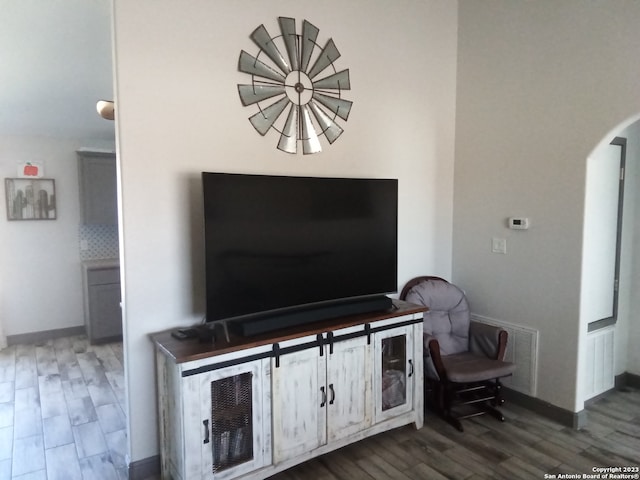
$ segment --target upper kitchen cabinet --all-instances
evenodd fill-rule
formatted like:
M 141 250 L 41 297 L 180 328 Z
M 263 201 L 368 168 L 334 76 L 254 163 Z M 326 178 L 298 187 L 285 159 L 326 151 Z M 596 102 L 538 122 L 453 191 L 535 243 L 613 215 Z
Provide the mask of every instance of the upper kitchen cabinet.
M 117 178 L 115 153 L 107 152 L 77 151 L 78 156 L 80 191 L 80 199 L 82 223 L 92 225 L 117 225 Z

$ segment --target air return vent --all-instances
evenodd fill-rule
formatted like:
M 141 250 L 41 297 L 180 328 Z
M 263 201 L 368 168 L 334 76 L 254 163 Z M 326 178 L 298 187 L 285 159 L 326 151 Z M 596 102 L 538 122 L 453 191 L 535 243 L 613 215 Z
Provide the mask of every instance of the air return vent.
M 539 331 L 526 327 L 483 316 L 472 314 L 472 320 L 502 328 L 508 332 L 508 340 L 505 360 L 516 363 L 516 370 L 512 376 L 504 379 L 503 384 L 509 388 L 531 396 L 536 396 L 537 384 L 537 360 Z

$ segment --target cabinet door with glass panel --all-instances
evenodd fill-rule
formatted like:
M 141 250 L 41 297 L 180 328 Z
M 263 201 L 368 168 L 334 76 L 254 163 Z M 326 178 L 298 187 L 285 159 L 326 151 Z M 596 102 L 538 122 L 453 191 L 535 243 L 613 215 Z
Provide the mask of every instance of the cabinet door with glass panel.
M 219 480 L 235 477 L 254 470 L 271 463 L 270 407 L 269 368 L 269 361 L 265 359 L 250 362 L 200 374 L 201 417 L 198 431 L 203 432 L 199 443 L 202 453 L 202 478 Z
M 377 423 L 404 413 L 411 411 L 413 407 L 413 394 L 415 371 L 413 332 L 411 325 L 381 331 L 375 334 L 374 386 L 375 408 L 375 419 Z

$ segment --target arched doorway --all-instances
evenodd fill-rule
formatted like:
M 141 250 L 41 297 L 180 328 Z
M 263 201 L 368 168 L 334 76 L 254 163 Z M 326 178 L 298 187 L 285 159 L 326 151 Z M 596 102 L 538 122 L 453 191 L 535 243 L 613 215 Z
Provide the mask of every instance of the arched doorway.
M 581 288 L 581 314 L 582 362 L 579 395 L 587 402 L 615 387 L 622 385 L 640 373 L 640 361 L 631 346 L 640 338 L 640 323 L 634 314 L 640 307 L 640 302 L 634 294 L 640 287 L 640 262 L 638 258 L 637 239 L 640 232 L 640 135 L 640 115 L 625 121 L 606 136 L 592 152 L 587 160 Z M 603 230 L 608 230 L 609 234 L 603 235 Z

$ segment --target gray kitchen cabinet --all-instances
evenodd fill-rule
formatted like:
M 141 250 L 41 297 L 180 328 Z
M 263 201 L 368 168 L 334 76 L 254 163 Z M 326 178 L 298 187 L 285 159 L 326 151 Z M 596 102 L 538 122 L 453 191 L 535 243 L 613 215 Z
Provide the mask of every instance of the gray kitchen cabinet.
M 117 225 L 117 185 L 116 158 L 114 153 L 104 152 L 78 151 L 79 182 L 82 223 L 92 225 Z
M 120 273 L 119 266 L 110 261 L 89 261 L 84 264 L 83 282 L 85 287 L 85 324 L 87 335 L 91 343 L 101 343 L 122 340 L 122 317 L 120 303 L 121 298 L 120 283 Z

